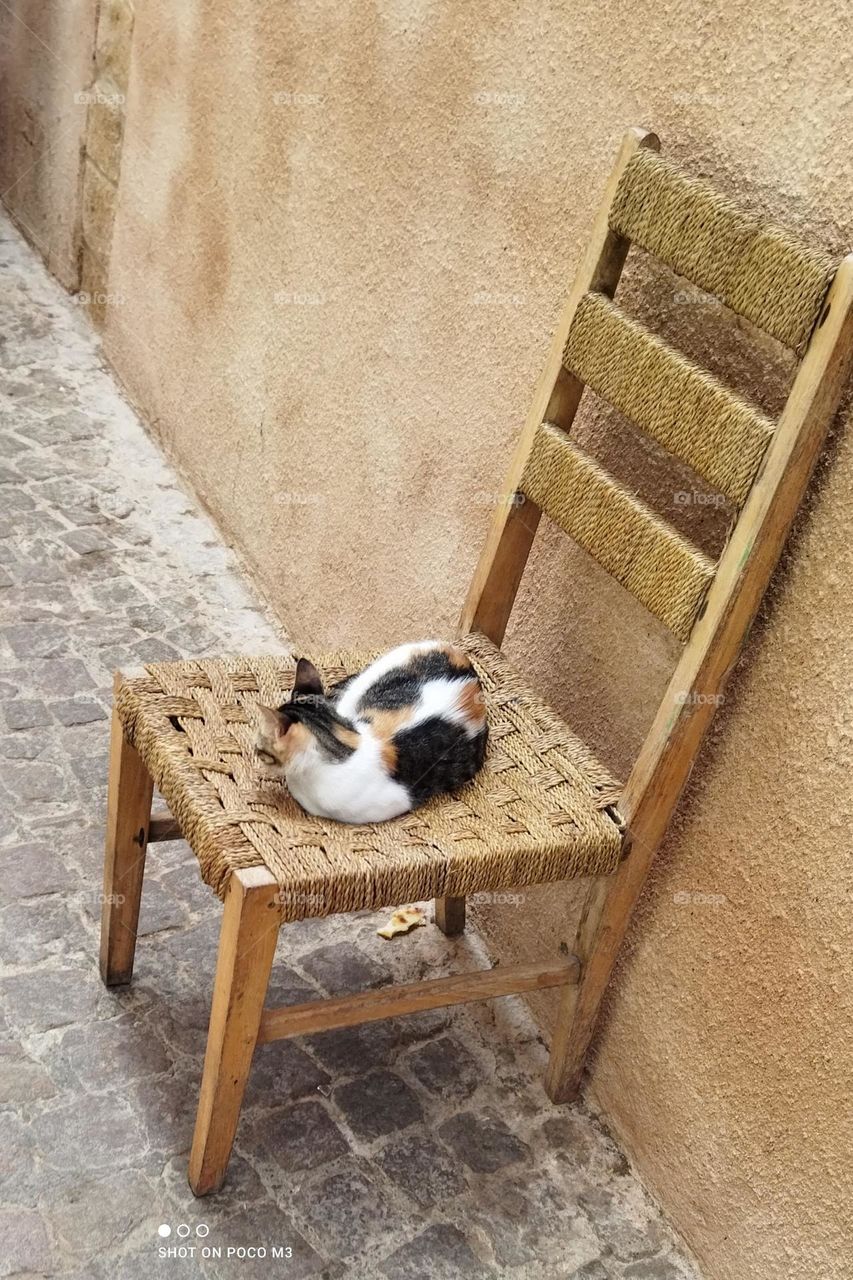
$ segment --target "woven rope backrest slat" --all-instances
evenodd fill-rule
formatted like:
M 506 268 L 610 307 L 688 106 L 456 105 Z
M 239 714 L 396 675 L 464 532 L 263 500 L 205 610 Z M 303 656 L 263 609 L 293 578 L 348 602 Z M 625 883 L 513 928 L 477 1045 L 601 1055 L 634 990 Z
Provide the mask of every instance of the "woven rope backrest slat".
M 686 641 L 714 571 L 714 564 L 568 439 L 559 428 L 544 422 L 538 431 L 522 477 L 521 491 L 542 509 L 679 638 Z
M 588 294 L 579 302 L 562 360 L 566 368 L 666 448 L 687 463 L 712 486 L 740 506 L 745 500 L 773 432 L 773 423 L 705 371 L 690 362 L 627 315 L 602 294 Z
M 816 323 L 826 290 L 838 261 L 821 248 L 803 244 L 784 230 L 750 213 L 701 180 L 690 177 L 651 150 L 639 150 L 623 171 L 610 212 L 610 228 L 653 254 L 682 275 L 800 355 Z

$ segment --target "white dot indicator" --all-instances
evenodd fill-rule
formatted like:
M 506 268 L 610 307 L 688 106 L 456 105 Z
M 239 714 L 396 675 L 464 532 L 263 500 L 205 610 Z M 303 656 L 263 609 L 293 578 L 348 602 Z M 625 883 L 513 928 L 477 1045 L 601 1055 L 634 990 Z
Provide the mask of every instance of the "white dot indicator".
M 165 1238 L 171 1235 L 171 1229 L 170 1225 L 164 1223 L 159 1226 L 158 1231 L 158 1236 Z
M 201 1223 L 196 1226 L 196 1235 L 203 1238 L 209 1235 L 209 1225 Z
M 188 1237 L 190 1234 L 190 1228 L 188 1224 L 180 1224 L 177 1228 L 177 1233 L 179 1237 L 184 1238 Z

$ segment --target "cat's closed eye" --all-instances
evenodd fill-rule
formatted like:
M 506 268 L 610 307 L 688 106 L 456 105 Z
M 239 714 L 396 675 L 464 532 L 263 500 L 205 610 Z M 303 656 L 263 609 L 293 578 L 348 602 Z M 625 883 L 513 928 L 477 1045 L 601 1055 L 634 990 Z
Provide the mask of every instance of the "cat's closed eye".
M 276 765 L 278 762 L 274 756 L 263 749 L 257 748 L 256 751 L 257 756 L 260 762 L 267 765 Z

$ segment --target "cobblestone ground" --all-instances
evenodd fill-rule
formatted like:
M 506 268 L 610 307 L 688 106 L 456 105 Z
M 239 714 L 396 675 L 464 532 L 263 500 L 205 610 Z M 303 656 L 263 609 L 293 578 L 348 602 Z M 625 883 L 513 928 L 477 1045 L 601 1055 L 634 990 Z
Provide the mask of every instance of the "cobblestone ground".
M 1 227 L 0 609 L 0 1008 L 4 1032 L 0 1069 L 0 1275 L 87 1277 L 289 1277 L 485 1277 L 684 1280 L 697 1276 L 614 1144 L 587 1108 L 551 1108 L 540 1085 L 545 1050 L 520 1001 L 510 1000 L 265 1046 L 257 1055 L 229 1179 L 220 1196 L 195 1202 L 184 1176 L 203 1052 L 220 910 L 183 842 L 150 850 L 134 984 L 122 992 L 102 989 L 96 966 L 110 676 L 114 666 L 194 653 L 279 648 L 285 643 L 250 594 L 234 557 L 193 504 L 114 387 L 85 318 L 5 222 Z M 484 964 L 475 936 L 449 943 L 432 926 L 391 944 L 375 938 L 376 918 L 364 915 L 286 927 L 270 1000 L 281 1003 Z M 227 1257 L 227 1248 L 266 1248 L 267 1259 Z M 159 1256 L 168 1246 L 197 1250 L 193 1258 Z M 292 1249 L 290 1260 L 272 1261 L 274 1247 Z M 222 1250 L 222 1259 L 200 1257 L 203 1247 Z

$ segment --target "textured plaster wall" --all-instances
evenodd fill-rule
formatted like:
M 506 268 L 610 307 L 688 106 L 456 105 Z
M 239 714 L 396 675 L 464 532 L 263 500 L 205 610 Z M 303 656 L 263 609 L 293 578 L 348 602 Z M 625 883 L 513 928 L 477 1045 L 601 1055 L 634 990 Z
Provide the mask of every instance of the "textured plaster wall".
M 824 0 L 806 11 L 794 1 L 611 5 L 555 3 L 299 2 L 271 7 L 244 0 L 151 0 L 137 12 L 109 289 L 121 301 L 107 310 L 106 349 L 136 402 L 250 561 L 299 644 L 376 643 L 452 627 L 557 312 L 624 125 L 654 123 L 674 157 L 830 244 L 853 243 L 849 4 Z M 592 1065 L 591 1085 L 665 1206 L 716 1280 L 835 1280 L 849 1263 L 850 1029 L 851 627 L 853 623 L 853 444 L 841 425 L 637 916 L 607 1008 Z M 624 770 L 643 735 L 676 653 L 671 640 L 578 552 L 547 530 L 539 539 L 508 639 L 513 656 L 613 765 Z M 683 283 L 639 261 L 626 283 L 630 305 L 769 409 L 778 409 L 786 362 Z M 705 545 L 718 545 L 726 517 L 625 425 L 590 403 L 578 428 L 593 451 Z M 522 907 L 479 907 L 495 955 L 507 959 L 570 940 L 577 890 L 551 887 L 528 894 Z
M 79 284 L 81 141 L 87 117 L 87 92 L 91 84 L 96 0 L 9 0 L 0 5 L 0 197 L 29 240 L 39 249 L 49 267 L 69 289 Z

